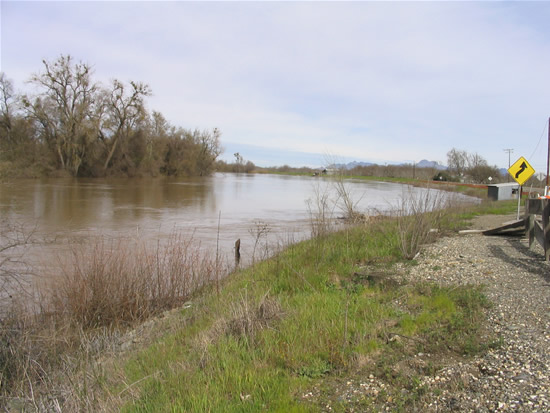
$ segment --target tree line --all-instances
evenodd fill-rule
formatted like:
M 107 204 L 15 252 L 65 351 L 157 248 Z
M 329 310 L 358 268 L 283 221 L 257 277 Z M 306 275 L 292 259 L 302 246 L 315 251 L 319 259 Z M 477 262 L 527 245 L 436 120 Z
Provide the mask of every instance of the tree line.
M 151 88 L 145 83 L 132 81 L 127 83 L 114 79 L 106 86 L 94 80 L 92 67 L 88 64 L 75 61 L 71 55 L 61 55 L 58 59 L 51 61 L 43 60 L 42 70 L 30 77 L 29 83 L 35 87 L 34 94 L 19 94 L 14 91 L 13 83 L 4 73 L 0 73 L 0 175 L 13 175 L 33 177 L 48 175 L 67 175 L 77 177 L 167 175 L 203 176 L 211 173 L 222 150 L 220 143 L 220 131 L 216 128 L 209 130 L 189 130 L 171 125 L 162 114 L 156 111 L 149 112 L 146 107 L 146 100 L 151 94 Z
M 486 160 L 480 155 L 476 153 L 470 153 L 464 150 L 453 148 L 447 153 L 447 162 L 449 175 L 458 181 L 459 180 L 463 181 L 466 180 L 476 183 L 494 183 L 501 182 L 504 178 L 499 170 L 498 166 L 490 166 Z

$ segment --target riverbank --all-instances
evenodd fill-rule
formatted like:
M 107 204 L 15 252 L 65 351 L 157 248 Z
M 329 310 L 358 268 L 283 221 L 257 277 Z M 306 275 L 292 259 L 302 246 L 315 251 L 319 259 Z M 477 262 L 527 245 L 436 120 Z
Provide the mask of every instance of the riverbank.
M 382 182 L 395 183 L 420 187 L 432 187 L 435 189 L 451 192 L 455 192 L 482 199 L 487 199 L 487 184 L 482 184 L 466 183 L 417 178 L 407 177 L 374 176 L 368 175 L 356 175 L 344 173 L 340 175 L 314 175 L 318 177 L 331 177 L 340 180 L 351 180 L 371 182 Z M 295 171 L 297 172 L 268 170 L 266 171 L 259 170 L 252 173 L 294 176 L 311 176 L 314 171 Z
M 38 406 L 38 410 L 88 411 L 165 411 L 173 409 L 187 411 L 421 411 L 474 410 L 478 402 L 486 411 L 517 408 L 518 391 L 529 383 L 529 399 L 518 399 L 523 405 L 545 410 L 547 383 L 543 367 L 549 364 L 542 352 L 549 324 L 535 324 L 544 321 L 544 290 L 534 274 L 548 265 L 521 249 L 517 256 L 498 253 L 514 240 L 476 235 L 454 236 L 475 214 L 510 211 L 511 205 L 501 203 L 451 212 L 438 229 L 444 237 L 422 249 L 413 261 L 402 261 L 395 220 L 384 219 L 294 245 L 272 258 L 234 274 L 218 286 L 206 287 L 179 308 L 129 330 L 87 332 L 83 353 L 67 352 L 63 357 L 67 362 L 34 384 L 32 396 L 5 395 L 4 400 L 11 409 Z M 522 269 L 532 267 L 528 302 L 524 316 L 516 319 L 510 316 L 520 295 L 509 294 L 501 304 L 498 288 Z M 532 341 L 535 353 L 517 354 Z M 529 319 L 529 312 L 543 311 L 537 317 Z M 482 221 L 475 217 L 474 228 Z
M 409 280 L 435 282 L 441 285 L 484 285 L 484 293 L 492 304 L 487 313 L 486 331 L 498 337 L 500 345 L 469 360 L 458 363 L 451 363 L 436 373 L 439 378 L 429 377 L 424 378 L 429 392 L 439 388 L 440 393 L 426 403 L 426 411 L 439 411 L 452 408 L 458 411 L 517 411 L 542 412 L 550 410 L 550 356 L 548 352 L 550 345 L 550 301 L 549 296 L 550 266 L 545 262 L 542 249 L 538 244 L 530 251 L 527 242 L 523 237 L 505 236 L 488 237 L 478 234 L 445 238 L 423 250 L 416 266 L 406 275 Z M 486 229 L 516 217 L 510 214 L 509 219 L 482 216 L 475 219 L 472 228 Z M 454 387 L 454 383 L 460 383 L 460 387 Z
M 526 239 L 516 236 L 497 236 L 489 237 L 478 234 L 445 236 L 432 245 L 425 246 L 416 260 L 417 265 L 411 267 L 398 265 L 403 278 L 408 282 L 424 282 L 457 288 L 466 285 L 483 286 L 483 293 L 491 303 L 485 314 L 486 319 L 482 334 L 493 339 L 492 345 L 472 357 L 461 357 L 456 354 L 441 358 L 437 355 L 420 352 L 410 358 L 410 363 L 421 371 L 431 364 L 439 366 L 428 374 L 422 374 L 417 378 L 424 392 L 410 411 L 429 412 L 459 411 L 464 412 L 545 412 L 550 410 L 550 358 L 548 351 L 550 340 L 550 305 L 549 296 L 550 266 L 544 259 L 542 248 L 538 244 L 530 251 Z M 370 376 L 350 378 L 338 388 L 336 398 L 347 400 L 349 406 L 353 406 L 353 400 L 361 397 L 365 394 L 379 394 L 389 387 L 384 379 Z M 512 215 L 484 215 L 473 218 L 471 229 L 490 229 L 516 217 Z M 372 411 L 399 410 L 395 401 L 384 401 L 378 404 Z

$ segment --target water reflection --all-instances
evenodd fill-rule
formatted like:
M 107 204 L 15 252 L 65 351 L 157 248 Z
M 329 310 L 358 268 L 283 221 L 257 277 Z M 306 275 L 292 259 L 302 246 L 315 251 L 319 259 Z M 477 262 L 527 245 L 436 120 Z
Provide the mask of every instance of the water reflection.
M 259 222 L 266 223 L 272 229 L 270 236 L 298 240 L 309 235 L 307 200 L 315 197 L 316 187 L 330 185 L 329 181 L 322 178 L 267 175 L 217 174 L 206 178 L 94 179 L 56 179 L 26 180 L 0 184 L 0 215 L 36 225 L 39 232 L 82 236 L 97 234 L 119 235 L 131 233 L 149 236 L 165 236 L 175 229 L 191 234 L 202 242 L 206 248 L 214 248 L 218 245 L 230 252 L 235 240 L 241 238 L 243 252 L 251 248 L 253 227 Z M 360 211 L 389 210 L 403 194 L 404 185 L 389 183 L 359 181 L 349 183 L 348 188 Z M 414 188 L 417 193 L 426 189 Z

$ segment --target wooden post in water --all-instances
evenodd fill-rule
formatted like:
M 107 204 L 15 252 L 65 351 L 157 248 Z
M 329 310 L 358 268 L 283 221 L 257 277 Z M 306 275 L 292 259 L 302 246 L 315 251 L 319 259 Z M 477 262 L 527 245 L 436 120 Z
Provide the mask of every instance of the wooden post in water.
M 235 247 L 235 267 L 236 269 L 239 265 L 241 256 L 240 253 L 240 243 L 241 243 L 240 239 L 237 239 L 235 242 L 234 249 Z

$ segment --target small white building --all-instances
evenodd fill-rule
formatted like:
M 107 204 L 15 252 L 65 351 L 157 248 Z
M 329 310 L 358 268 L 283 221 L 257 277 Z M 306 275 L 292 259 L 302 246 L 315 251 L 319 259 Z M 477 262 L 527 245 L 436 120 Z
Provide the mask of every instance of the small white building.
M 511 183 L 492 184 L 488 185 L 488 197 L 496 201 L 500 200 L 504 200 L 517 199 L 519 191 L 519 184 L 515 182 Z

